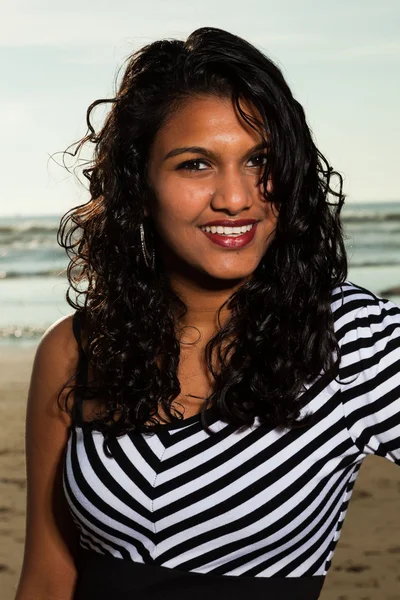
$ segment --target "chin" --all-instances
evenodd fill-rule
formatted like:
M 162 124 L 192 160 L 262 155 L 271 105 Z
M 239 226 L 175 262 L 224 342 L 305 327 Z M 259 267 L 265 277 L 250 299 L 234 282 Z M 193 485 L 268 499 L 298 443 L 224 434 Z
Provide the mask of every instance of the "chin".
M 214 279 L 225 281 L 234 281 L 245 280 L 251 277 L 255 269 L 250 271 L 248 269 L 244 270 L 232 269 L 219 269 L 215 269 L 210 272 L 206 273 Z

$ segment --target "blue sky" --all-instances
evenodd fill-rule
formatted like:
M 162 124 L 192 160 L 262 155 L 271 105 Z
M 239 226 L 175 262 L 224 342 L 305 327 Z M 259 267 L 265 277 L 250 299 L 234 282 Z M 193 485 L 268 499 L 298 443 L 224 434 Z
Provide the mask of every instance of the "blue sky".
M 280 66 L 296 98 L 303 106 L 316 143 L 333 167 L 342 174 L 348 202 L 400 200 L 399 176 L 400 98 L 400 2 L 396 0 L 338 0 L 334 2 L 302 0 L 245 0 L 203 0 L 196 2 L 185 0 L 151 0 L 147 2 L 115 0 L 70 0 L 66 3 L 57 3 L 46 0 L 15 0 L 0 7 L 0 60 L 1 70 L 0 121 L 1 131 L 0 160 L 2 175 L 0 198 L 0 215 L 25 214 L 62 214 L 70 208 L 88 199 L 87 192 L 66 172 L 49 159 L 50 155 L 65 148 L 84 134 L 86 108 L 96 98 L 112 96 L 117 68 L 131 52 L 143 45 L 160 38 L 186 38 L 194 29 L 204 26 L 217 26 L 248 39 Z

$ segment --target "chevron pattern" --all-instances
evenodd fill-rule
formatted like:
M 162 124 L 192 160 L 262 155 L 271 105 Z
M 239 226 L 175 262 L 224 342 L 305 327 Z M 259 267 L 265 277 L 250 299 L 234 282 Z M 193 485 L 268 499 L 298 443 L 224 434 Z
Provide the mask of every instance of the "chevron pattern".
M 348 281 L 332 291 L 332 307 L 336 332 L 342 351 L 340 375 L 336 380 L 317 379 L 305 392 L 309 399 L 302 412 L 313 412 L 314 420 L 311 428 L 295 430 L 262 426 L 257 417 L 252 426 L 241 432 L 223 421 L 210 409 L 212 436 L 203 431 L 199 416 L 195 415 L 179 423 L 159 424 L 152 434 L 129 433 L 113 441 L 111 459 L 103 453 L 103 434 L 77 425 L 71 429 L 64 462 L 64 489 L 73 519 L 79 529 L 82 548 L 107 556 L 142 564 L 201 574 L 270 578 L 325 577 L 328 572 L 348 507 L 355 481 L 363 460 L 369 454 L 378 454 L 400 465 L 400 307 Z

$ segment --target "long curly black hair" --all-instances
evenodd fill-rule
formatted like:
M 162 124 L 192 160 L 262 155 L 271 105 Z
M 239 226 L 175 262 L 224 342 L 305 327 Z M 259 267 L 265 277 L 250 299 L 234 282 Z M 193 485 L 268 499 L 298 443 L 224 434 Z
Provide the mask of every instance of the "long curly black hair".
M 87 424 L 104 433 L 106 441 L 130 431 L 149 432 L 160 404 L 171 422 L 184 416 L 170 404 L 181 393 L 177 372 L 181 347 L 176 335 L 176 320 L 186 313 L 185 304 L 172 289 L 159 258 L 152 269 L 146 265 L 141 249 L 139 225 L 146 220 L 146 239 L 157 236 L 144 210 L 152 193 L 146 174 L 149 147 L 168 116 L 190 97 L 204 95 L 232 99 L 242 117 L 268 142 L 268 159 L 259 182 L 273 180 L 273 190 L 264 192 L 265 201 L 280 208 L 274 238 L 252 276 L 226 300 L 230 318 L 206 345 L 206 361 L 215 381 L 214 391 L 204 402 L 200 421 L 208 432 L 209 406 L 225 421 L 239 427 L 251 425 L 257 415 L 262 423 L 275 427 L 305 427 L 311 420 L 300 417 L 300 409 L 307 403 L 307 387 L 321 376 L 335 378 L 341 355 L 332 324 L 331 300 L 332 288 L 346 281 L 348 268 L 340 213 L 344 200 L 341 175 L 334 171 L 314 144 L 302 106 L 294 98 L 279 68 L 254 46 L 234 34 L 212 27 L 201 27 L 184 40 L 164 39 L 149 44 L 130 55 L 115 98 L 95 100 L 87 110 L 88 133 L 65 153 L 78 159 L 83 145 L 94 144 L 93 158 L 82 171 L 89 181 L 90 201 L 68 211 L 61 219 L 58 238 L 70 258 L 67 270 L 68 281 L 67 302 L 81 314 L 87 336 L 85 353 L 96 375 L 86 390 L 86 397 L 101 399 L 102 410 Z M 92 110 L 105 103 L 112 104 L 102 126 L 97 133 L 91 123 Z M 238 101 L 245 100 L 257 109 L 261 122 L 243 111 Z M 338 176 L 339 192 L 331 189 L 331 177 Z M 216 355 L 220 364 L 216 373 L 212 364 Z M 70 297 L 71 288 L 77 293 L 77 304 Z

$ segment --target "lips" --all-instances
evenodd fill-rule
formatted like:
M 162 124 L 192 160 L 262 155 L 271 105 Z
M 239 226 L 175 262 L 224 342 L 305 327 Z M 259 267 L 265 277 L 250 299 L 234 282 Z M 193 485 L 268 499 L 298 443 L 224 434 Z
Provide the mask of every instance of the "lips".
M 203 229 L 200 229 L 209 240 L 215 244 L 223 247 L 227 249 L 238 249 L 248 245 L 254 238 L 257 227 L 258 222 L 256 221 L 251 229 L 240 235 L 236 236 L 224 235 L 216 233 L 215 234 L 207 232 Z M 244 223 L 245 225 L 250 223 Z

